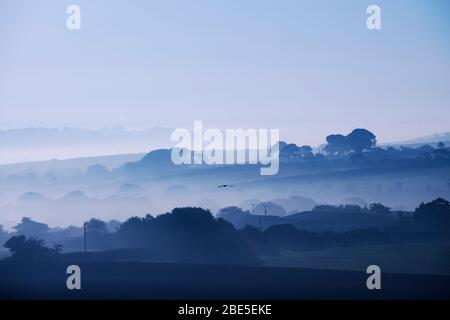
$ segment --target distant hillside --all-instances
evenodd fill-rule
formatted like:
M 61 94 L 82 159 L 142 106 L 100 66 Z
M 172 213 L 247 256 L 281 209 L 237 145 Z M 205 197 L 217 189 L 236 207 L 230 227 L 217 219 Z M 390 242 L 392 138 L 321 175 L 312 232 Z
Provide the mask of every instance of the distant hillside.
M 101 164 L 110 169 L 116 168 L 128 162 L 138 161 L 140 159 L 146 154 L 142 153 L 137 153 L 135 154 L 124 154 L 100 156 L 75 158 L 64 160 L 54 160 L 38 161 L 0 165 L 0 174 L 15 174 L 30 171 L 37 173 L 44 173 L 50 170 L 54 171 L 77 170 L 84 170 L 91 165 L 97 164 Z
M 159 148 L 170 146 L 170 135 L 173 129 L 167 128 L 157 127 L 141 130 L 130 130 L 120 127 L 105 128 L 96 130 L 73 128 L 33 128 L 27 128 L 4 130 L 0 130 L 0 145 L 2 152 L 0 155 L 0 164 L 16 163 L 54 159 L 66 159 L 104 155 L 139 153 Z
M 450 132 L 446 132 L 444 133 L 440 133 L 424 136 L 409 140 L 395 142 L 389 143 L 383 143 L 380 145 L 414 145 L 429 144 L 433 146 L 435 146 L 437 143 L 442 141 L 448 145 L 450 145 Z

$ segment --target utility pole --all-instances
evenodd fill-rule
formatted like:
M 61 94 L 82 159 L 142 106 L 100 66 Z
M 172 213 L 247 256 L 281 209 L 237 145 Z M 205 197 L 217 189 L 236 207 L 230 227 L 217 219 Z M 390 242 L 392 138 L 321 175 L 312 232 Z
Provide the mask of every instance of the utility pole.
M 266 217 L 267 214 L 267 204 L 265 204 L 263 205 L 264 209 L 264 213 Z
M 260 235 L 262 232 L 262 227 L 261 216 L 259 216 L 259 225 Z
M 86 223 L 85 221 L 83 225 L 84 241 L 84 250 L 85 254 L 87 252 L 86 239 Z
M 257 205 L 253 203 L 251 204 L 252 208 L 252 215 L 254 215 L 255 205 Z

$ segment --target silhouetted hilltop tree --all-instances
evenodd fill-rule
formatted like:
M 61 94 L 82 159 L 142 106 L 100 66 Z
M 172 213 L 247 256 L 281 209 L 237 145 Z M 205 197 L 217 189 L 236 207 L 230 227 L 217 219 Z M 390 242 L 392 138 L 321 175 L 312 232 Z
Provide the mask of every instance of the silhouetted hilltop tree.
M 292 196 L 288 198 L 277 198 L 270 201 L 272 202 L 283 207 L 286 211 L 291 212 L 307 211 L 312 209 L 313 207 L 317 205 L 317 204 L 313 199 L 301 196 Z
M 445 144 L 442 144 L 441 146 L 436 149 L 435 148 L 432 154 L 433 154 L 434 158 L 441 159 L 449 159 L 450 157 L 450 148 L 445 148 Z
M 100 234 L 108 232 L 106 228 L 107 226 L 106 222 L 103 221 L 99 219 L 93 218 L 86 222 L 86 231 L 92 233 Z
M 364 213 L 377 215 L 382 216 L 391 216 L 391 208 L 385 206 L 380 203 L 373 203 L 366 206 L 362 207 L 356 204 L 332 205 L 318 205 L 314 207 L 312 211 L 320 212 L 339 213 Z
M 280 142 L 279 146 L 280 150 L 280 160 L 283 161 L 309 160 L 311 160 L 314 156 L 312 149 L 310 146 L 306 145 L 300 147 L 295 144 L 291 143 L 292 144 L 288 144 L 285 142 Z
M 136 184 L 128 183 L 121 185 L 117 192 L 119 195 L 128 196 L 144 196 L 146 193 L 145 189 L 140 186 Z
M 361 152 L 364 150 L 369 150 L 375 147 L 377 141 L 376 140 L 376 136 L 371 132 L 365 129 L 354 129 L 350 134 L 346 136 L 346 139 L 348 143 L 352 148 L 355 152 Z
M 224 219 L 232 223 L 233 224 L 235 224 L 244 217 L 250 214 L 250 212 L 249 211 L 245 211 L 240 208 L 236 206 L 229 206 L 231 207 L 226 207 L 219 210 L 217 217 L 220 218 Z
M 351 147 L 348 142 L 346 138 L 346 136 L 339 134 L 333 134 L 326 137 L 327 144 L 324 149 L 325 152 L 330 155 L 344 155 L 351 151 Z
M 53 255 L 58 254 L 61 248 L 59 245 L 56 245 L 54 249 L 49 248 L 44 245 L 44 240 L 32 237 L 27 239 L 23 234 L 18 236 L 13 236 L 2 245 L 10 250 L 12 259 L 28 260 L 39 259 L 43 259 Z
M 265 202 L 257 204 L 255 208 L 255 214 L 262 215 L 281 216 L 283 216 L 287 214 L 286 210 L 280 205 L 274 203 L 269 201 L 270 202 Z
M 299 148 L 300 154 L 302 158 L 307 158 L 307 159 L 312 157 L 313 156 L 312 147 L 308 145 L 304 145 Z
M 391 215 L 391 208 L 388 207 L 383 205 L 380 203 L 373 203 L 369 205 L 368 204 L 367 209 L 368 211 L 373 214 L 380 215 L 388 216 Z
M 40 236 L 47 233 L 50 229 L 47 224 L 42 223 L 34 221 L 31 218 L 27 217 L 23 217 L 20 223 L 14 227 L 18 234 L 20 234 L 28 236 Z
M 446 148 L 445 145 L 438 145 L 436 149 L 429 145 L 420 145 L 419 147 L 401 146 L 398 147 L 390 146 L 386 148 L 382 148 L 374 147 L 364 151 L 364 157 L 370 161 L 376 161 L 392 159 L 399 160 L 397 159 L 408 160 L 412 160 L 410 159 L 419 160 L 431 161 L 436 160 L 450 160 L 450 148 Z
M 64 200 L 75 201 L 73 202 L 79 201 L 83 201 L 87 199 L 88 198 L 84 192 L 82 191 L 76 190 L 78 191 L 72 191 L 66 194 L 63 198 Z
M 343 205 L 318 205 L 314 207 L 312 211 L 323 212 L 331 212 L 336 213 L 334 212 L 353 213 L 364 213 L 363 208 L 357 205 L 347 204 Z
M 342 203 L 345 205 L 357 205 L 361 207 L 362 208 L 367 206 L 367 204 L 365 200 L 361 198 L 357 197 L 351 197 L 344 199 Z
M 39 193 L 35 192 L 26 192 L 19 197 L 18 200 L 19 203 L 28 203 L 45 202 L 51 200 Z
M 96 251 L 105 250 L 110 250 L 115 248 L 116 246 L 114 239 L 114 233 L 118 230 L 120 223 L 113 223 L 114 227 L 110 232 L 109 229 L 109 223 L 96 218 L 93 218 L 86 222 L 85 223 L 87 244 L 87 248 L 90 252 L 92 250 Z
M 446 200 L 442 198 L 438 198 L 428 203 L 421 203 L 416 209 L 413 216 L 413 220 L 417 228 L 432 229 L 441 229 L 450 230 L 450 203 Z
M 121 222 L 117 220 L 111 220 L 107 222 L 106 223 L 106 231 L 110 233 L 114 233 L 115 232 L 120 228 Z
M 179 166 L 174 164 L 171 159 L 171 150 L 165 149 L 159 149 L 150 152 L 144 156 L 141 160 L 135 162 L 131 162 L 127 163 L 120 167 L 120 171 L 122 171 L 125 175 L 133 177 L 151 176 L 160 175 L 169 175 L 177 173 L 181 170 L 185 169 L 185 166 Z
M 327 144 L 324 149 L 327 154 L 331 155 L 340 156 L 348 154 L 352 151 L 358 153 L 360 153 L 365 150 L 372 150 L 376 145 L 376 136 L 371 132 L 365 129 L 354 129 L 351 133 L 345 136 L 340 134 L 332 134 L 326 137 Z
M 188 262 L 222 264 L 257 264 L 259 261 L 230 223 L 222 219 L 215 219 L 210 212 L 200 208 L 186 208 L 175 208 L 172 212 L 153 217 L 148 215 L 142 218 L 134 217 L 129 219 L 122 224 L 117 233 L 118 242 L 124 247 L 145 248 L 154 248 L 169 260 Z

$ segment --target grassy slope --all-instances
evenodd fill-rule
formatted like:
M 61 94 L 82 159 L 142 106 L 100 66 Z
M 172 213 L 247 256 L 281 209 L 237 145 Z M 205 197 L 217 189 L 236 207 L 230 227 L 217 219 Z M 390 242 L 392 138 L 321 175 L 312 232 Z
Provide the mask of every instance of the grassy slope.
M 394 273 L 419 274 L 435 274 L 450 275 L 450 242 L 445 243 L 427 243 L 383 245 L 344 247 L 321 250 L 301 252 L 294 252 L 286 251 L 279 257 L 264 257 L 263 259 L 266 266 L 292 267 L 344 270 L 364 271 L 368 265 L 375 264 L 379 265 L 382 271 Z

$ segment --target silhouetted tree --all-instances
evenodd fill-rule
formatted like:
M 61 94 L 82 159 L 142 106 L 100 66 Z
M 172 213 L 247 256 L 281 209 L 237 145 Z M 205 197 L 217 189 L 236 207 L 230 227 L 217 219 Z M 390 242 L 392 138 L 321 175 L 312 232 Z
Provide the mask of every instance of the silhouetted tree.
M 438 198 L 428 203 L 421 203 L 418 208 L 414 211 L 413 219 L 417 227 L 422 228 L 445 229 L 450 229 L 450 203 L 446 200 L 442 198 Z
M 87 232 L 95 233 L 99 234 L 104 233 L 106 233 L 106 228 L 107 224 L 103 221 L 99 219 L 93 218 L 86 223 L 86 228 Z
M 302 158 L 311 158 L 313 155 L 312 148 L 308 145 L 304 145 L 299 148 L 299 151 Z
M 333 134 L 326 137 L 327 144 L 324 149 L 325 152 L 330 155 L 344 155 L 350 151 L 351 151 L 351 147 L 348 142 L 346 136 L 339 134 Z
M 372 213 L 378 215 L 384 215 L 386 216 L 391 215 L 391 208 L 388 207 L 383 205 L 380 203 L 372 203 L 367 207 L 370 213 Z
M 4 247 L 9 249 L 12 255 L 11 258 L 16 259 L 27 259 L 25 260 L 40 258 L 44 258 L 57 253 L 54 249 L 50 249 L 44 245 L 44 240 L 32 237 L 27 239 L 23 234 L 18 236 L 12 236 L 9 240 L 5 242 Z
M 188 208 L 176 208 L 170 213 L 163 214 L 154 218 L 149 216 L 143 218 L 133 217 L 124 222 L 120 227 L 117 233 L 117 240 L 122 246 L 138 248 L 152 248 L 159 252 L 168 259 L 178 261 L 229 264 L 256 264 L 260 262 L 240 237 L 238 233 L 230 223 L 220 218 L 215 219 L 210 212 L 202 208 Z
M 376 136 L 368 130 L 364 129 L 354 129 L 351 133 L 346 136 L 339 134 L 333 134 L 326 137 L 327 144 L 324 149 L 327 154 L 332 155 L 345 155 L 352 151 L 359 153 L 365 150 L 372 150 L 376 145 Z
M 287 211 L 280 205 L 276 204 L 272 202 L 264 202 L 256 205 L 255 210 L 255 214 L 262 215 L 266 215 L 264 214 L 275 216 L 283 216 L 287 214 Z
M 303 159 L 304 160 L 311 159 L 313 156 L 312 149 L 310 146 L 306 145 L 299 147 L 295 144 L 288 144 L 284 142 L 280 144 L 280 158 L 283 160 L 299 160 Z
M 231 207 L 225 207 L 219 210 L 217 217 L 224 219 L 230 222 L 235 225 L 240 220 L 244 217 L 250 214 L 250 212 L 249 211 L 245 211 L 238 207 L 234 206 L 229 206 Z
M 371 132 L 365 129 L 354 129 L 350 134 L 346 136 L 346 139 L 348 143 L 354 151 L 358 152 L 362 152 L 364 150 L 368 150 L 373 148 L 376 144 L 376 136 Z
M 434 157 L 438 159 L 446 159 L 450 158 L 450 150 L 445 148 L 445 145 L 441 145 L 441 147 L 439 147 L 433 151 Z
M 312 211 L 323 212 L 333 212 L 354 213 L 363 213 L 363 209 L 360 206 L 352 204 L 347 204 L 343 205 L 338 205 L 340 206 L 332 205 L 318 205 L 313 208 Z
M 27 217 L 23 217 L 20 223 L 14 227 L 18 234 L 20 234 L 28 236 L 40 236 L 47 233 L 50 229 L 47 224 L 42 223 L 34 221 L 31 218 Z

